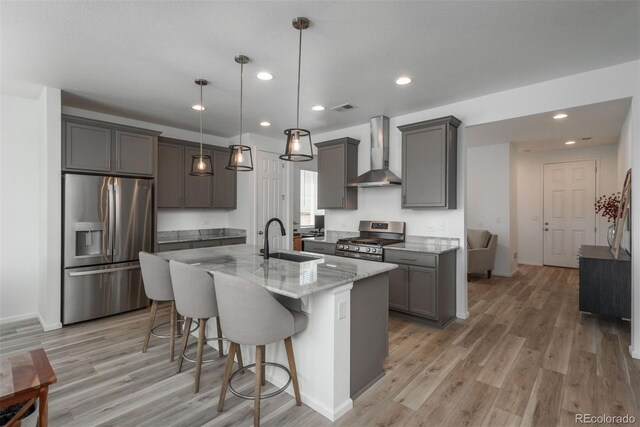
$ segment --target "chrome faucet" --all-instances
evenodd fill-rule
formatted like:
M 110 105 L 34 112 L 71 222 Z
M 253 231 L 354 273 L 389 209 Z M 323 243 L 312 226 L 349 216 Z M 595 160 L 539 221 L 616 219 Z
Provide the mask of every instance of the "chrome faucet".
M 269 256 L 269 228 L 272 222 L 277 222 L 280 226 L 281 235 L 283 236 L 287 235 L 282 221 L 278 218 L 275 217 L 268 220 L 265 226 L 264 235 L 264 241 L 263 258 L 268 260 Z

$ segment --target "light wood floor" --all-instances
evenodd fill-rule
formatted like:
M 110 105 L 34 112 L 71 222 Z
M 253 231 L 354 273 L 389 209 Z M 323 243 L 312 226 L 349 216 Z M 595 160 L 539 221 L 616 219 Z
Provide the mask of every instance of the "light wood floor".
M 458 320 L 441 330 L 390 316 L 390 354 L 386 361 L 386 376 L 353 402 L 355 408 L 334 424 L 341 426 L 530 426 L 574 425 L 575 413 L 618 415 L 633 414 L 637 421 L 640 414 L 640 362 L 629 357 L 629 323 L 578 313 L 577 270 L 521 266 L 513 278 L 476 279 L 469 284 L 470 318 L 464 321 Z M 223 361 L 206 366 L 203 370 L 200 394 L 192 394 L 193 368 L 176 375 L 177 362 L 169 363 L 166 341 L 153 339 L 148 353 L 140 353 L 147 316 L 145 310 L 44 333 L 36 321 L 17 322 L 0 326 L 0 351 L 3 355 L 42 346 L 46 351 L 58 376 L 58 382 L 50 392 L 50 422 L 52 426 L 133 425 L 171 426 L 225 425 L 249 425 L 252 421 L 252 403 L 229 395 L 224 413 L 218 413 L 216 407 L 223 367 Z M 324 426 L 332 424 L 306 406 L 296 407 L 292 397 L 283 394 L 262 403 L 262 425 Z M 253 374 L 247 372 L 239 381 L 240 389 L 249 392 L 253 383 Z

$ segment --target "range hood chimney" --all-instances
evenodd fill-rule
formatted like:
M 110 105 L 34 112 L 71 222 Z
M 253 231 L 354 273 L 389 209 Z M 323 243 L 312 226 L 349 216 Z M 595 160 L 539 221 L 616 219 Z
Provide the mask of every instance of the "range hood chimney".
M 376 187 L 394 185 L 401 185 L 401 179 L 388 169 L 389 165 L 389 118 L 385 116 L 372 117 L 370 122 L 371 138 L 371 170 L 359 176 L 346 185 L 350 187 Z

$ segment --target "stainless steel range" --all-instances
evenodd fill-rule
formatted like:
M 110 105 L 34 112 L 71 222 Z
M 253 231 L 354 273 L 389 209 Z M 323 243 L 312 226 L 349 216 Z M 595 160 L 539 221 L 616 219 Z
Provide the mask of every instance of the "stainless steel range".
M 405 236 L 405 223 L 393 221 L 360 221 L 359 228 L 360 235 L 355 237 L 340 239 L 337 242 L 335 255 L 377 261 L 383 261 L 383 247 L 390 244 L 404 242 Z

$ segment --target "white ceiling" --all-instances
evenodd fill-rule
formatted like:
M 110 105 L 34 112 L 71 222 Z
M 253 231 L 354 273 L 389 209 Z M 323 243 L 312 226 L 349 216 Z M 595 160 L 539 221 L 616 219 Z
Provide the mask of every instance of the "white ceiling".
M 318 133 L 367 122 L 370 116 L 383 114 L 391 117 L 493 92 L 638 59 L 640 55 L 640 1 L 596 1 L 424 2 L 288 1 L 140 2 L 82 1 L 0 1 L 1 91 L 36 97 L 42 84 L 63 89 L 63 104 L 193 130 L 197 129 L 198 117 L 189 107 L 198 100 L 194 78 L 208 78 L 212 84 L 205 89 L 205 131 L 226 137 L 238 134 L 239 65 L 232 60 L 237 53 L 248 55 L 253 61 L 245 67 L 245 131 L 280 137 L 285 128 L 294 126 L 298 34 L 290 25 L 296 15 L 311 18 L 311 28 L 304 33 L 301 108 L 301 126 Z M 359 108 L 346 112 L 311 112 L 310 107 L 319 103 L 330 107 L 349 102 Z M 268 70 L 276 76 L 270 83 L 257 80 L 254 75 L 260 70 Z M 415 82 L 402 88 L 393 84 L 398 76 L 407 74 Z M 271 129 L 260 128 L 259 121 L 270 120 Z
M 594 104 L 529 116 L 516 118 L 469 127 L 466 131 L 468 146 L 487 145 L 512 142 L 516 144 L 518 152 L 528 151 L 544 151 L 580 148 L 599 145 L 616 144 L 629 109 L 631 102 L 630 98 Z M 557 120 L 552 117 L 560 112 L 569 115 L 565 118 Z M 564 143 L 572 139 L 576 144 L 568 145 Z M 591 138 L 586 141 L 581 138 Z

